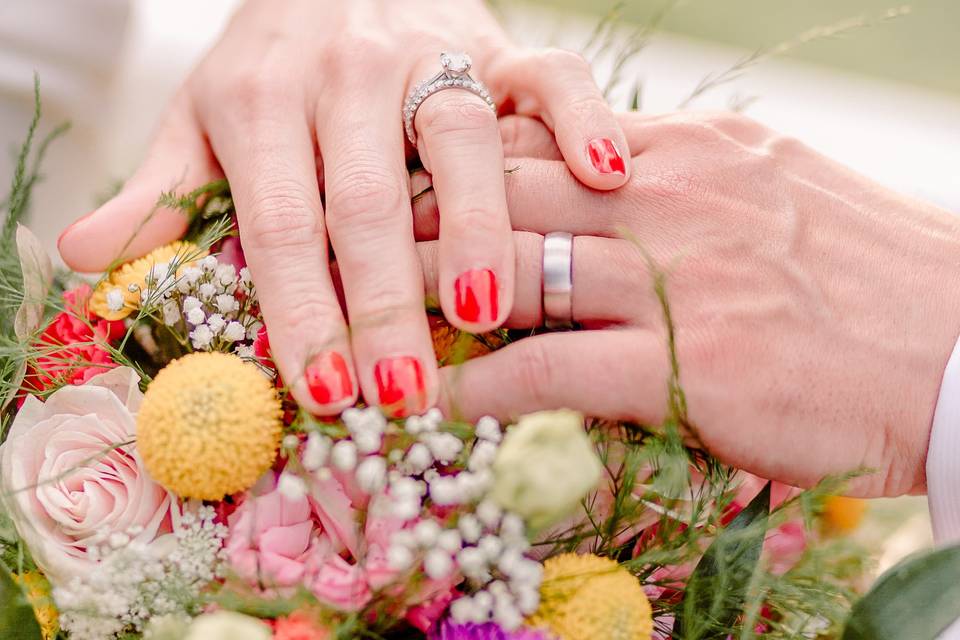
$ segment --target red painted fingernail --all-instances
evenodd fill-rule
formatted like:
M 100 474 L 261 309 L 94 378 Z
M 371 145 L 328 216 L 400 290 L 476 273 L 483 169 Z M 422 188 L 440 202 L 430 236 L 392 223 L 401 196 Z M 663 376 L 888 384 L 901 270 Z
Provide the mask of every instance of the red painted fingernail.
M 316 402 L 324 405 L 337 402 L 352 395 L 353 387 L 348 366 L 343 356 L 336 352 L 324 352 L 315 356 L 305 369 L 306 382 L 311 395 Z
M 378 390 L 380 406 L 391 415 L 399 417 L 423 412 L 426 408 L 426 393 L 423 369 L 419 359 L 407 356 L 380 359 L 375 365 L 374 374 Z
M 62 231 L 57 240 L 57 247 L 59 251 L 63 239 L 69 232 L 75 228 L 81 223 L 91 217 L 96 211 L 96 210 L 89 212 L 76 220 L 72 223 L 65 229 Z
M 458 318 L 468 322 L 494 322 L 498 315 L 498 290 L 496 276 L 492 270 L 486 269 L 464 271 L 456 280 L 454 284 L 455 294 L 455 308 Z
M 593 165 L 597 171 L 604 174 L 613 173 L 618 173 L 625 176 L 625 164 L 623 159 L 612 140 L 605 138 L 597 138 L 589 142 L 588 147 L 588 154 Z

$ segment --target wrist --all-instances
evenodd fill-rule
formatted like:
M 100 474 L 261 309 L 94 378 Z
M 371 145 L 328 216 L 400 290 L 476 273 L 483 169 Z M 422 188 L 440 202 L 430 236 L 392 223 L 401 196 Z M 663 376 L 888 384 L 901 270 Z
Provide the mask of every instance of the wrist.
M 912 281 L 916 300 L 903 300 L 908 333 L 921 341 L 923 358 L 917 361 L 916 420 L 907 430 L 911 443 L 904 445 L 921 453 L 909 492 L 916 494 L 928 493 L 928 457 L 933 443 L 932 432 L 937 413 L 944 402 L 955 398 L 960 402 L 960 357 L 956 348 L 960 334 L 960 225 L 954 215 L 925 205 L 916 205 L 913 212 L 917 234 L 923 241 L 912 251 L 913 259 L 907 261 L 913 274 Z M 952 454 L 960 453 L 957 448 Z

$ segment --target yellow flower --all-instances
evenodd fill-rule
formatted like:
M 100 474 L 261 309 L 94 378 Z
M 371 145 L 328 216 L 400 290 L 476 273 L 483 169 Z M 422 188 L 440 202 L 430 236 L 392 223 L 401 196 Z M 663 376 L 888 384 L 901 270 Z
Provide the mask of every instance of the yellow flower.
M 544 576 L 541 588 L 541 603 L 539 609 L 528 621 L 531 626 L 546 628 L 561 640 L 649 640 L 653 627 L 651 606 L 637 578 L 610 559 L 591 555 L 564 554 L 547 560 L 544 565 Z
M 155 480 L 181 497 L 215 500 L 250 487 L 274 463 L 282 432 L 280 401 L 273 386 L 256 366 L 233 355 L 220 353 L 192 353 L 172 362 L 162 369 L 148 388 L 137 416 L 137 448 L 147 470 Z
M 844 534 L 852 532 L 860 525 L 867 507 L 867 501 L 860 499 L 837 496 L 831 496 L 825 500 L 823 515 L 823 523 L 828 533 L 837 534 Z
M 31 571 L 20 575 L 14 575 L 14 579 L 25 586 L 27 598 L 34 609 L 35 616 L 41 628 L 43 640 L 52 640 L 57 636 L 59 629 L 59 618 L 58 613 L 53 603 L 50 584 L 43 575 L 35 571 Z
M 99 283 L 90 299 L 89 308 L 93 313 L 108 320 L 121 320 L 140 307 L 140 292 L 145 286 L 147 277 L 155 265 L 175 261 L 182 267 L 208 254 L 192 243 L 178 241 L 158 248 L 143 257 L 124 264 L 113 271 Z

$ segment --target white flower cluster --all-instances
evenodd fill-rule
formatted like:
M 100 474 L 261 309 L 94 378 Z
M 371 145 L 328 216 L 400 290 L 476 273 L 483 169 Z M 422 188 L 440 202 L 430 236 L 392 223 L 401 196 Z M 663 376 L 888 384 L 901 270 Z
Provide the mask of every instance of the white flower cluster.
M 237 270 L 232 264 L 219 262 L 216 256 L 210 254 L 193 264 L 182 267 L 174 262 L 154 264 L 146 280 L 146 287 L 141 293 L 141 304 L 145 309 L 159 308 L 164 324 L 181 331 L 188 337 L 194 349 L 200 351 L 232 351 L 245 358 L 254 357 L 251 345 L 262 325 L 256 310 L 256 292 L 247 267 Z
M 430 579 L 441 580 L 457 571 L 478 591 L 455 602 L 450 614 L 459 622 L 484 622 L 493 620 L 508 631 L 520 627 L 525 616 L 534 613 L 539 605 L 539 589 L 542 578 L 542 564 L 525 556 L 530 546 L 523 519 L 515 514 L 506 513 L 494 502 L 484 498 L 493 483 L 492 465 L 502 438 L 499 422 L 489 417 L 482 418 L 476 425 L 465 469 L 441 474 L 437 467 L 445 468 L 459 459 L 467 444 L 451 433 L 439 431 L 440 413 L 407 419 L 405 431 L 417 438 L 400 461 L 396 472 L 390 476 L 390 491 L 395 515 L 410 519 L 423 511 L 421 500 L 428 496 L 433 504 L 442 507 L 476 505 L 460 515 L 454 528 L 444 528 L 438 520 L 425 514 L 413 527 L 394 533 L 387 561 L 398 570 L 410 569 L 420 557 L 424 572 Z
M 491 500 L 483 500 L 474 509 L 459 516 L 455 528 L 443 528 L 438 521 L 426 516 L 411 528 L 393 534 L 387 560 L 396 568 L 411 568 L 416 557 L 423 557 L 423 569 L 428 577 L 438 580 L 457 572 L 464 576 L 476 591 L 455 601 L 450 612 L 455 621 L 483 623 L 492 620 L 508 631 L 522 626 L 524 617 L 535 612 L 539 606 L 543 567 L 539 562 L 525 555 L 530 547 L 524 520 L 515 514 L 505 512 Z
M 116 637 L 126 631 L 133 630 L 139 632 L 150 619 L 156 616 L 197 614 L 200 603 L 199 598 L 201 590 L 218 576 L 226 527 L 214 522 L 215 514 L 213 508 L 203 506 L 196 513 L 184 512 L 175 534 L 149 545 L 130 540 L 138 531 L 104 533 L 102 544 L 91 546 L 86 553 L 98 561 L 90 574 L 74 577 L 68 584 L 54 588 L 53 596 L 61 615 L 60 624 L 73 640 L 102 640 Z
M 349 434 L 337 440 L 313 431 L 309 434 L 300 458 L 304 469 L 322 479 L 334 471 L 352 473 L 358 486 L 369 495 L 383 495 L 389 499 L 373 502 L 371 508 L 386 509 L 385 514 L 406 522 L 407 526 L 392 535 L 387 553 L 388 564 L 400 573 L 420 567 L 429 579 L 442 580 L 458 573 L 466 578 L 475 592 L 456 601 L 451 612 L 457 621 L 495 621 L 506 629 L 516 629 L 538 606 L 543 565 L 525 555 L 530 547 L 524 519 L 515 513 L 506 513 L 487 496 L 495 480 L 492 469 L 502 438 L 500 424 L 490 416 L 480 419 L 468 439 L 442 429 L 442 415 L 438 409 L 406 419 L 403 430 L 405 437 L 388 439 L 389 444 L 401 440 L 406 446 L 384 449 L 385 435 L 394 428 L 377 408 L 350 408 L 340 416 Z M 306 490 L 305 480 L 291 472 L 282 474 L 277 488 L 291 499 L 301 498 Z M 431 505 L 458 514 L 441 520 L 431 514 Z M 293 452 L 299 447 L 299 440 L 293 437 L 283 446 Z

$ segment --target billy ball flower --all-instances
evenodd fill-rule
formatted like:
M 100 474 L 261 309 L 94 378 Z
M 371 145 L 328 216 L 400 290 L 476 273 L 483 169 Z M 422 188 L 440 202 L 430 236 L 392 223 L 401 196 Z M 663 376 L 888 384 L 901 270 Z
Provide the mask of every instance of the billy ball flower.
M 273 387 L 255 366 L 233 355 L 220 353 L 193 353 L 168 364 L 150 384 L 137 417 L 138 450 L 149 473 L 160 483 L 182 497 L 215 500 L 250 487 L 274 463 L 282 432 L 280 402 Z
M 589 438 L 584 430 L 582 415 L 568 410 L 538 412 L 522 417 L 516 426 L 508 431 L 497 453 L 493 464 L 494 480 L 491 498 L 502 507 L 523 517 L 533 529 L 547 526 L 571 512 L 585 495 L 595 487 L 601 475 L 601 463 Z
M 589 555 L 564 554 L 545 561 L 540 608 L 528 621 L 531 626 L 546 628 L 560 640 L 592 640 L 598 638 L 613 640 L 650 640 L 653 628 L 651 607 L 638 579 L 612 559 Z

